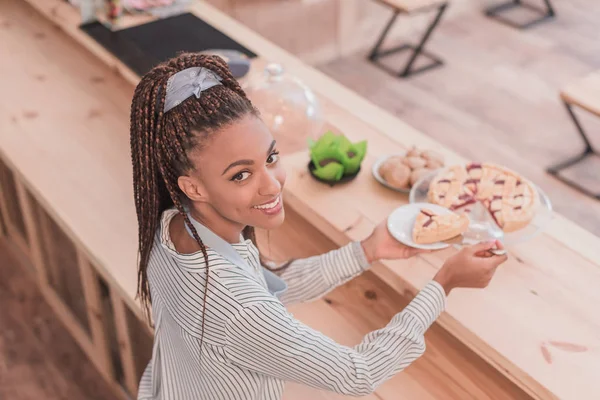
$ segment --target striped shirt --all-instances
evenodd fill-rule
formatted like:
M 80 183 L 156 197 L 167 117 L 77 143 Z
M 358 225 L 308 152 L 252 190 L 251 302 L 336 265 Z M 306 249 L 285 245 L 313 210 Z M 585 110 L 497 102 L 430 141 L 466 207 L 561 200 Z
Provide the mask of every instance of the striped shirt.
M 365 271 L 369 266 L 359 241 L 321 255 L 295 261 L 279 275 L 289 287 L 279 298 L 269 292 L 257 249 L 249 239 L 231 246 L 250 264 L 251 270 L 242 270 L 208 247 L 209 273 L 208 289 L 205 284 L 207 270 L 202 253 L 184 254 L 177 252 L 169 236 L 169 223 L 178 212 L 173 208 L 163 213 L 148 266 L 148 276 L 153 303 L 152 309 L 155 331 L 152 357 L 139 384 L 138 400 L 217 400 L 281 400 L 285 381 L 293 381 L 321 389 L 349 395 L 366 395 L 417 359 L 425 350 L 424 333 L 444 309 L 446 300 L 443 288 L 435 281 L 429 282 L 403 311 L 394 316 L 386 326 L 367 334 L 359 344 L 353 347 L 344 346 L 297 320 L 286 310 L 285 305 L 314 300 Z M 200 342 L 203 317 L 207 320 L 201 347 Z M 203 298 L 207 289 L 206 316 L 202 314 Z

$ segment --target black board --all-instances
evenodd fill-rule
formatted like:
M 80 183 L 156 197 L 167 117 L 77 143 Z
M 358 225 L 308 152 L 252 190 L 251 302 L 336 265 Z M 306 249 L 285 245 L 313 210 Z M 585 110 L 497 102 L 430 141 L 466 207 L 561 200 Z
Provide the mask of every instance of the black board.
M 251 58 L 257 57 L 255 53 L 196 16 L 190 12 L 158 20 L 149 23 L 113 32 L 103 24 L 97 21 L 81 25 L 80 28 L 99 43 L 140 76 L 146 73 L 154 66 L 184 51 L 195 52 L 211 49 L 226 49 L 239 51 Z

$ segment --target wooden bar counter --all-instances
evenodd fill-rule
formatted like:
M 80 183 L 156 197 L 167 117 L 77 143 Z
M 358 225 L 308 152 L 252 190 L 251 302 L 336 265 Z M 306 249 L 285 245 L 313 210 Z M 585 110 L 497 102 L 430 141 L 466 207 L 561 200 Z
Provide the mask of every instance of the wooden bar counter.
M 26 0 L 131 84 L 128 88 L 118 84 L 118 79 L 104 79 L 105 65 L 93 66 L 77 58 L 69 61 L 78 74 L 71 76 L 48 61 L 66 51 L 64 46 L 41 46 L 38 54 L 24 53 L 14 33 L 0 32 L 0 54 L 15 55 L 21 63 L 11 63 L 8 56 L 0 61 L 4 94 L 0 98 L 0 226 L 19 252 L 26 254 L 49 302 L 62 312 L 77 341 L 108 380 L 113 379 L 132 396 L 143 364 L 135 354 L 149 344 L 130 334 L 132 330 L 151 332 L 141 321 L 140 307 L 135 300 L 137 231 L 131 184 L 127 113 L 133 88 L 139 78 L 78 28 L 79 16 L 71 6 L 59 0 Z M 473 385 L 466 389 L 473 398 L 593 399 L 600 393 L 600 290 L 600 239 L 557 214 L 544 233 L 526 243 L 508 248 L 511 256 L 486 290 L 457 290 L 449 297 L 447 309 L 434 327 L 468 348 L 522 391 L 512 395 L 497 396 Z M 284 198 L 295 219 L 319 231 L 314 248 L 321 249 L 318 238 L 325 238 L 338 245 L 363 238 L 395 208 L 408 202 L 407 196 L 386 190 L 373 179 L 369 171 L 375 158 L 414 145 L 443 152 L 448 164 L 465 160 L 276 46 L 201 0 L 189 10 L 258 54 L 251 73 L 261 73 L 266 62 L 275 61 L 315 90 L 326 112 L 327 127 L 354 140 L 368 139 L 369 150 L 357 180 L 334 189 L 313 180 L 306 169 L 309 154 L 303 148 L 282 158 L 289 173 Z M 401 262 L 384 261 L 373 266 L 373 274 L 391 290 L 410 298 L 430 279 L 453 249 Z M 57 290 L 61 265 L 70 263 L 84 287 L 80 293 L 68 286 Z M 426 396 L 424 391 L 410 392 L 411 378 L 403 378 L 404 398 L 466 398 L 449 392 Z M 385 386 L 371 398 L 395 399 L 401 390 L 392 393 Z M 331 324 L 324 303 L 316 303 L 314 310 L 322 310 L 323 331 Z M 52 252 L 52 241 L 60 241 L 70 251 Z M 70 295 L 67 307 L 54 293 L 54 289 Z M 16 12 L 16 0 L 9 0 L 1 11 Z M 82 101 L 65 103 L 49 101 L 76 96 Z M 95 90 L 81 93 L 77 83 L 94 86 Z M 310 396 L 299 387 L 295 399 Z M 17 28 L 35 33 L 35 26 Z M 425 355 L 435 362 L 437 354 Z

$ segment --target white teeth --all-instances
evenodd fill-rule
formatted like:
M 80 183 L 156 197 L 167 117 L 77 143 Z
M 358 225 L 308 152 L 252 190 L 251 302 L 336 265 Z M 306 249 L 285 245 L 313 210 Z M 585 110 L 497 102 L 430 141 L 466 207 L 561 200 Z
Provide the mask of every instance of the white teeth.
M 279 196 L 272 202 L 264 205 L 258 206 L 254 206 L 254 208 L 260 209 L 264 209 L 266 210 L 271 209 L 275 207 L 279 204 L 280 200 L 280 196 Z

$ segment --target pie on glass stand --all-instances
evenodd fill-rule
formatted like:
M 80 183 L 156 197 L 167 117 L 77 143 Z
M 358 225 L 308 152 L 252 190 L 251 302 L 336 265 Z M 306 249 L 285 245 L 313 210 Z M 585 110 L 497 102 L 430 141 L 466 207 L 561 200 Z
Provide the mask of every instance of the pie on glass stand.
M 499 227 L 505 232 L 514 232 L 527 226 L 532 220 L 539 205 L 539 198 L 536 190 L 530 182 L 513 171 L 498 165 L 490 163 L 471 163 L 464 165 L 455 165 L 441 171 L 431 182 L 427 196 L 429 202 L 445 207 L 453 211 L 463 211 L 470 212 L 469 207 L 478 201 L 485 206 Z
M 462 234 L 468 229 L 469 223 L 469 218 L 464 214 L 453 213 L 445 215 L 440 215 L 426 208 L 422 208 L 416 218 L 412 233 L 414 242 L 420 244 L 427 244 L 440 242 L 457 236 Z

